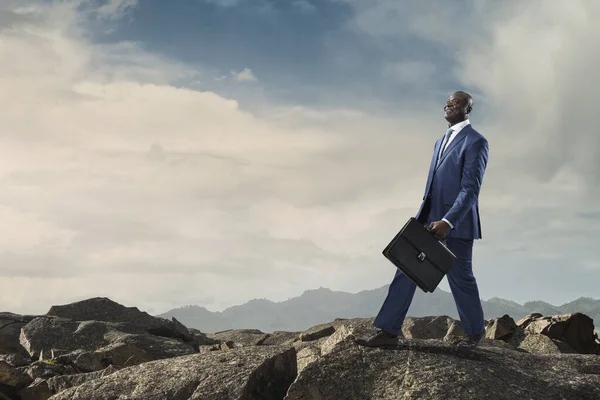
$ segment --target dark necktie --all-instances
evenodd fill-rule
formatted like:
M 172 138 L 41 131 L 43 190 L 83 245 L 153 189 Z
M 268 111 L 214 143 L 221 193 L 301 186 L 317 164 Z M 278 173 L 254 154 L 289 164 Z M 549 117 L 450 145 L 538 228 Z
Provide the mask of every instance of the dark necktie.
M 446 132 L 444 138 L 440 147 L 440 149 L 436 163 L 436 168 L 443 153 L 444 152 L 450 137 L 453 132 L 453 131 L 450 127 Z

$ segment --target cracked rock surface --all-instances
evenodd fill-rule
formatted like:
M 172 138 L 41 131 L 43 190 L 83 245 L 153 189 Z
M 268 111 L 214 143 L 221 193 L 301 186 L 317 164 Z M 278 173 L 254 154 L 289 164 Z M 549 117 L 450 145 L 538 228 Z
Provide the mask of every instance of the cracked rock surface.
M 297 380 L 292 384 L 285 400 L 346 400 L 373 399 L 383 400 L 412 399 L 444 400 L 451 399 L 483 399 L 490 400 L 519 399 L 596 400 L 600 398 L 600 361 L 598 356 L 584 355 L 537 355 L 494 347 L 481 347 L 474 350 L 459 350 L 441 341 L 434 340 L 404 339 L 397 350 L 370 349 L 356 345 L 350 336 L 335 346 L 333 351 L 304 367 Z
M 115 400 L 119 399 L 160 400 L 221 400 L 238 399 L 243 400 L 282 399 L 290 385 L 296 377 L 296 362 L 295 351 L 292 347 L 270 346 L 257 346 L 255 347 L 243 347 L 223 352 L 192 355 L 150 362 L 127 368 L 104 377 L 86 382 L 79 386 L 67 389 L 50 398 L 50 400 Z

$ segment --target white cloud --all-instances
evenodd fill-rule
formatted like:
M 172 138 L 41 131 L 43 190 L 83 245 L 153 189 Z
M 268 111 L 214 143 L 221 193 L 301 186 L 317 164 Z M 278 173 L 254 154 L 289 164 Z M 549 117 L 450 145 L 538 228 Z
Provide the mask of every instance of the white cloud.
M 436 72 L 436 65 L 430 62 L 416 61 L 409 60 L 411 61 L 404 61 L 385 64 L 383 74 L 394 81 L 395 81 L 407 84 L 418 85 L 427 85 Z
M 251 69 L 245 67 L 242 71 L 238 72 L 232 71 L 231 74 L 232 75 L 234 80 L 240 82 L 250 82 L 257 81 L 257 79 L 254 75 Z
M 302 12 L 306 13 L 310 13 L 316 11 L 317 9 L 314 4 L 311 3 L 307 0 L 293 0 L 293 4 L 296 8 Z
M 107 2 L 101 6 L 97 8 L 96 13 L 102 17 L 113 19 L 117 19 L 122 18 L 129 9 L 134 8 L 138 4 L 138 0 L 107 0 Z
M 237 102 L 213 93 L 174 88 L 170 81 L 200 74 L 191 67 L 149 54 L 133 44 L 97 45 L 73 35 L 71 28 L 79 19 L 73 7 L 56 6 L 41 9 L 52 20 L 41 19 L 34 30 L 20 24 L 2 36 L 2 51 L 8 61 L 0 65 L 0 99 L 4 105 L 2 147 L 5 154 L 0 160 L 0 210 L 7 234 L 0 238 L 0 285 L 3 307 L 21 312 L 41 312 L 52 301 L 67 302 L 84 293 L 126 297 L 127 303 L 157 308 L 167 301 L 157 299 L 155 290 L 122 293 L 119 285 L 98 287 L 96 283 L 137 278 L 138 285 L 164 284 L 163 293 L 181 290 L 183 294 L 170 300 L 170 306 L 192 302 L 197 290 L 233 305 L 252 297 L 286 298 L 320 282 L 333 286 L 340 279 L 335 266 L 350 262 L 363 252 L 359 247 L 347 255 L 337 224 L 346 220 L 348 239 L 359 244 L 370 217 L 400 203 L 407 190 L 396 183 L 380 192 L 372 188 L 395 174 L 389 165 L 401 167 L 389 142 L 399 147 L 407 136 L 394 134 L 376 138 L 368 145 L 361 141 L 362 129 L 378 126 L 391 128 L 395 123 L 341 110 L 333 112 L 282 108 L 260 117 L 241 110 Z M 314 274 L 315 267 L 326 263 L 332 267 L 331 274 Z M 301 277 L 308 270 L 313 275 L 299 279 L 291 286 L 286 283 L 291 273 Z M 419 179 L 409 196 L 418 199 L 422 184 Z M 350 155 L 357 150 L 366 154 L 358 161 Z M 261 283 L 268 275 L 273 287 L 266 289 Z M 34 286 L 38 297 L 26 303 Z M 429 149 L 429 139 L 414 143 Z M 388 159 L 384 164 L 370 165 L 373 160 Z M 352 204 L 357 194 L 366 203 Z M 38 277 L 44 276 L 45 284 L 37 288 Z M 408 147 L 400 153 L 412 157 Z M 290 220 L 299 226 L 290 231 Z M 250 69 L 240 76 L 252 76 Z
M 239 0 L 204 0 L 206 3 L 213 4 L 223 7 L 230 7 L 234 6 L 238 4 Z
M 251 69 L 247 68 L 242 69 L 244 70 L 238 71 L 230 71 L 230 75 L 224 75 L 218 76 L 213 79 L 216 81 L 222 81 L 231 80 L 235 82 L 256 82 L 259 80 L 255 76 Z

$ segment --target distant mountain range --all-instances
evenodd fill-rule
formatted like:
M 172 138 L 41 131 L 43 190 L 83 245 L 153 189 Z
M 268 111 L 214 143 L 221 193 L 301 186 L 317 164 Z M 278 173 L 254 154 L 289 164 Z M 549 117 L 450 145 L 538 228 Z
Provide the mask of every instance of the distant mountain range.
M 209 334 L 228 329 L 258 329 L 264 332 L 283 331 L 301 331 L 318 324 L 332 321 L 337 318 L 370 318 L 377 314 L 388 292 L 388 285 L 377 289 L 361 291 L 355 294 L 323 288 L 305 291 L 302 295 L 282 302 L 275 302 L 263 299 L 255 299 L 244 304 L 228 308 L 221 312 L 212 312 L 203 307 L 191 305 L 173 309 L 157 316 L 168 318 L 174 317 L 187 326 Z M 580 311 L 594 319 L 596 327 L 600 329 L 600 300 L 583 297 L 569 303 L 557 306 L 541 301 L 528 302 L 522 305 L 505 299 L 493 298 L 483 302 L 485 318 L 490 319 L 507 314 L 516 320 L 530 313 L 540 313 L 544 315 L 555 315 Z M 424 293 L 417 289 L 414 300 L 407 315 L 415 317 L 445 315 L 458 319 L 456 308 L 452 294 L 439 289 L 432 293 Z

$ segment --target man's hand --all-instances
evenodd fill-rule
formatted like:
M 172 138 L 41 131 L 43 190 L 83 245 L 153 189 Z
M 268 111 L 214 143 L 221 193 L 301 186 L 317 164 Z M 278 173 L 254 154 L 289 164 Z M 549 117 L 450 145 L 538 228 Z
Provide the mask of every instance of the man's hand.
M 436 237 L 437 238 L 441 240 L 444 239 L 446 235 L 447 235 L 451 228 L 449 224 L 442 220 L 438 221 L 431 222 L 431 223 L 428 228 L 429 231 L 433 233 Z

